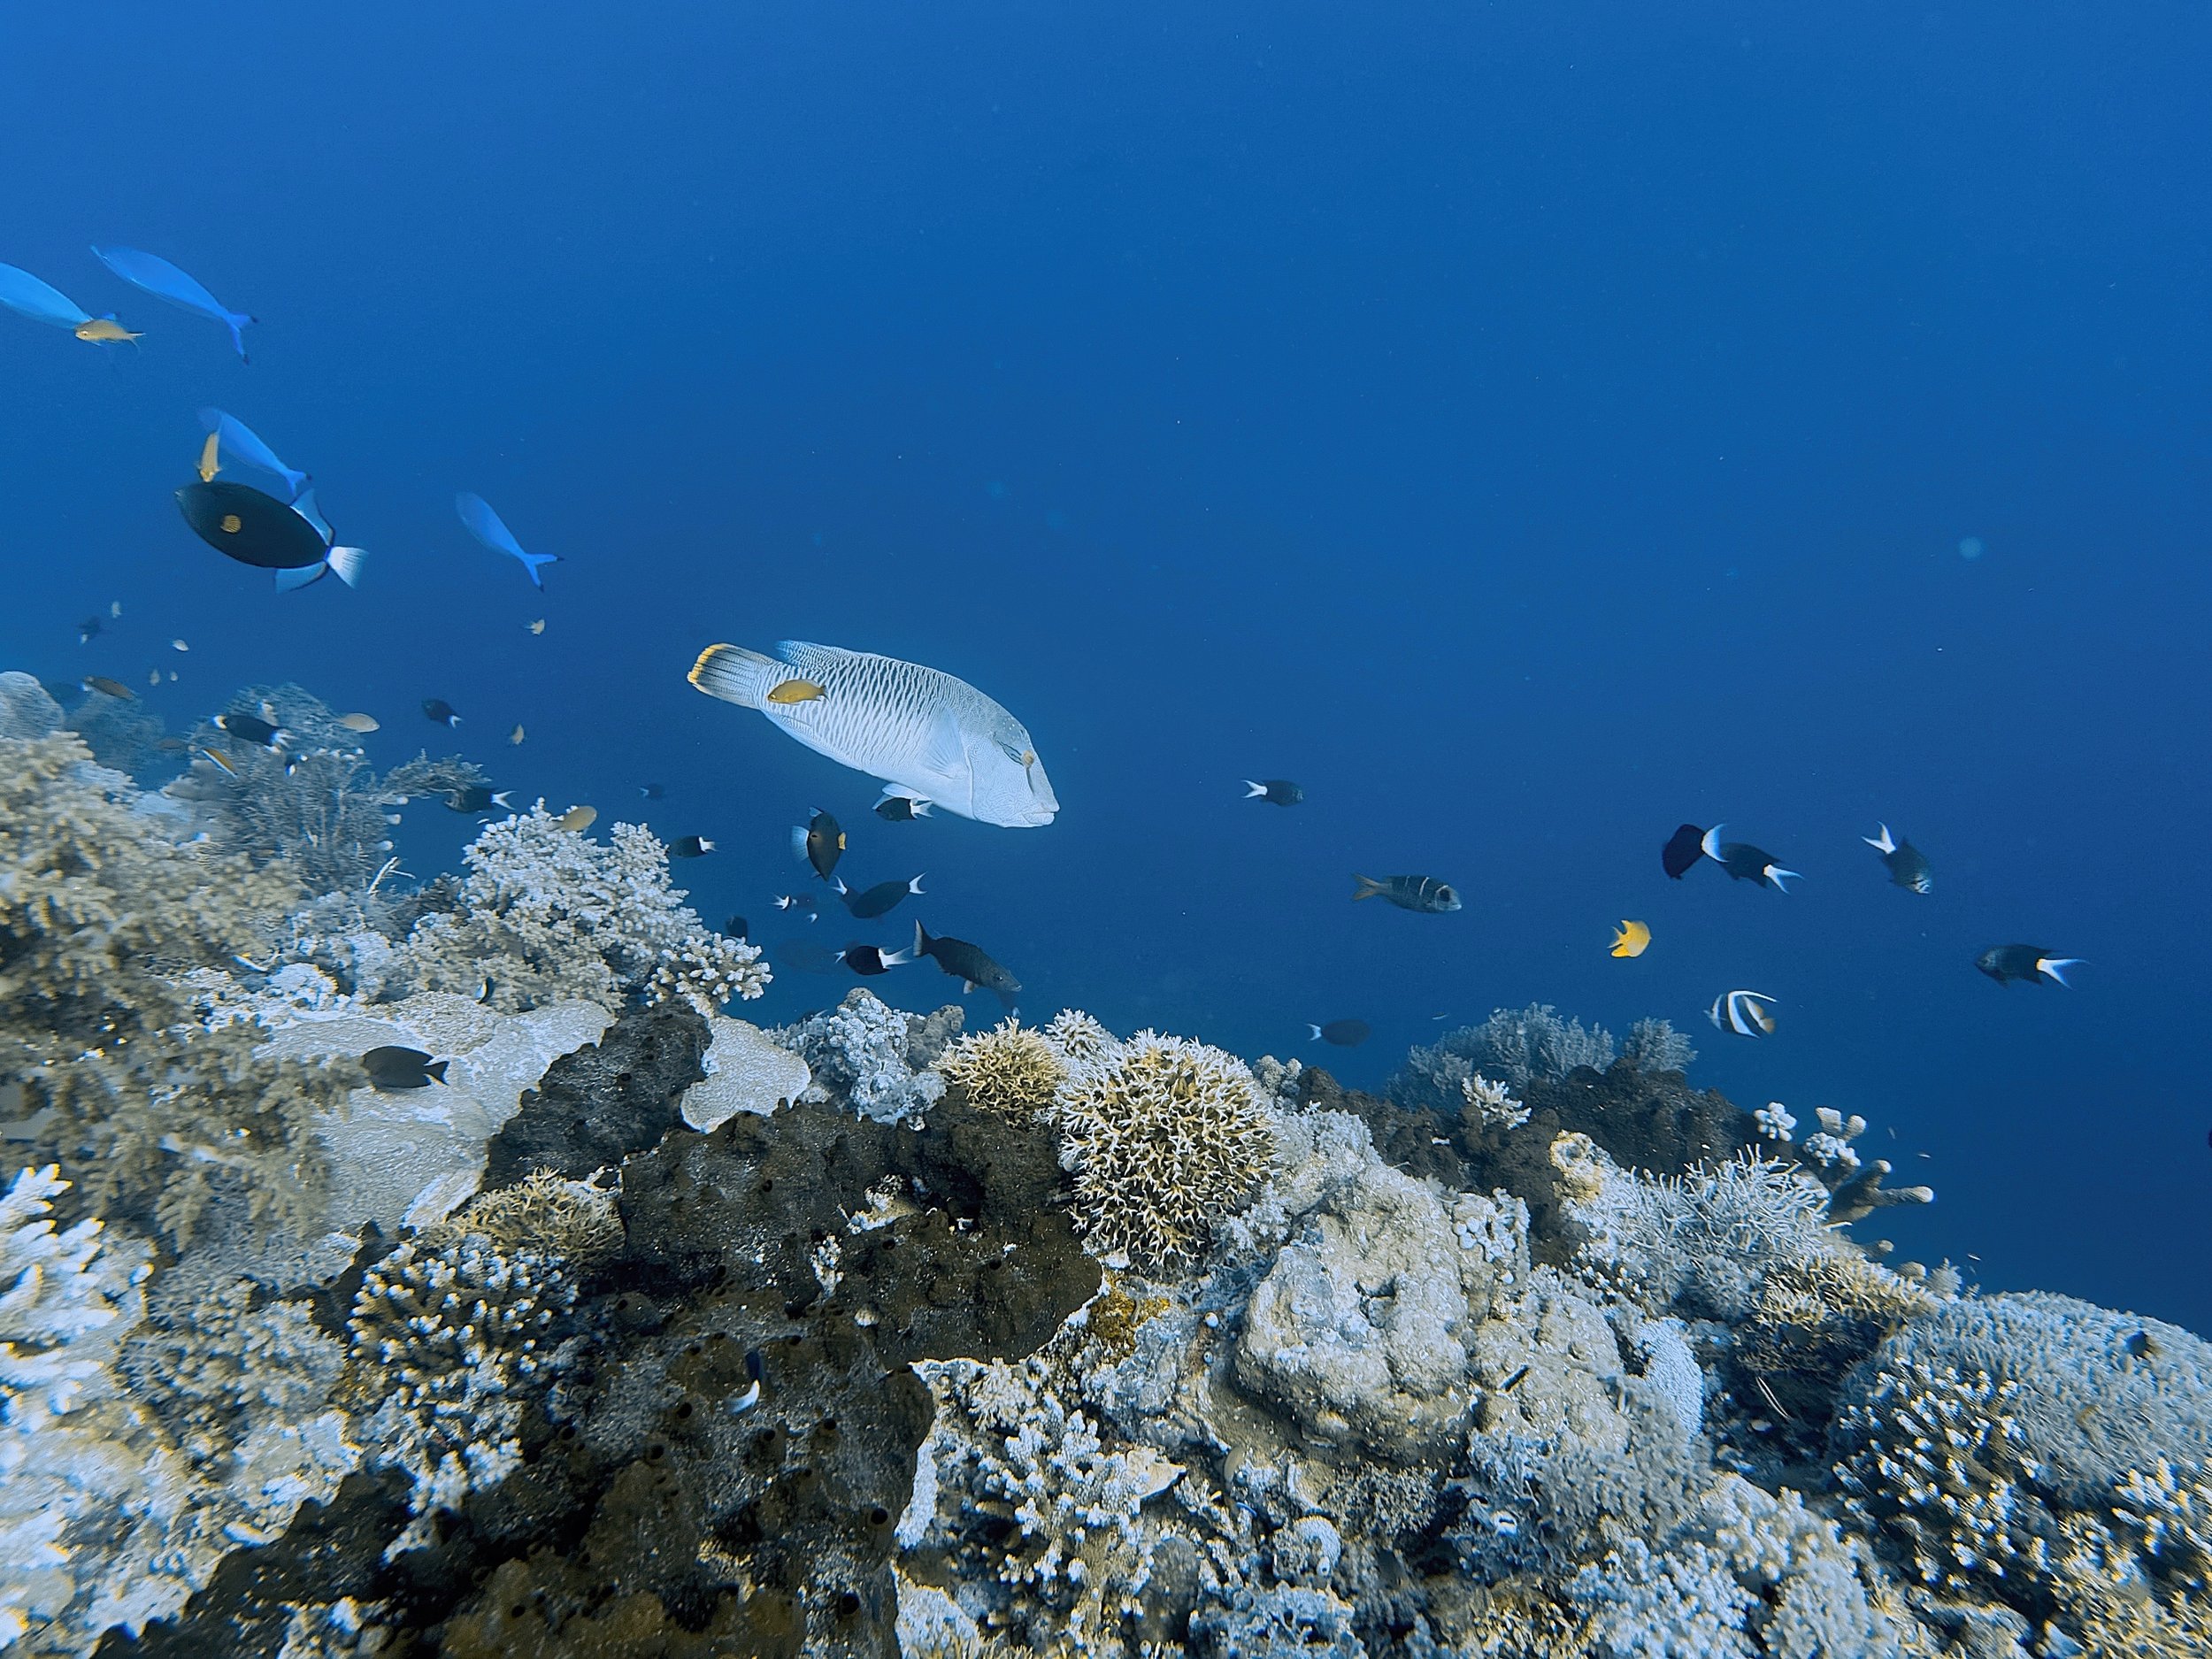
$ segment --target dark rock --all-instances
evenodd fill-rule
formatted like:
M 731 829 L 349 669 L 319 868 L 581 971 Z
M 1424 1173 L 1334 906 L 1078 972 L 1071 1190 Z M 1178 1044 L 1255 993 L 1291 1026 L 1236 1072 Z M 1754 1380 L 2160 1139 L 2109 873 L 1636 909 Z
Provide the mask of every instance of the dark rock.
M 490 1142 L 485 1187 L 508 1186 L 535 1169 L 550 1169 L 569 1179 L 582 1179 L 655 1145 L 679 1119 L 682 1090 L 704 1078 L 700 1063 L 710 1041 L 707 1024 L 686 1004 L 672 1003 L 628 1012 L 596 1044 L 557 1059 L 537 1088 L 525 1095 L 519 1110 Z

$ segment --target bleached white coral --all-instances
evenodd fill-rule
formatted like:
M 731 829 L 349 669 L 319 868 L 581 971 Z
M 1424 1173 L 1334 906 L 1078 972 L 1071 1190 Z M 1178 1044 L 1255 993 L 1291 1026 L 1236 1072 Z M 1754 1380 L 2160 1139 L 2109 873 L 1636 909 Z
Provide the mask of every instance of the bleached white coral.
M 1042 1035 L 1064 1061 L 1071 1064 L 1101 1059 L 1118 1046 L 1118 1041 L 1099 1021 L 1085 1011 L 1064 1008 L 1042 1029 Z
M 565 828 L 540 802 L 531 811 L 488 826 L 464 854 L 471 872 L 460 886 L 457 910 L 424 918 L 402 949 L 407 968 L 422 988 L 462 991 L 506 1012 L 570 997 L 616 1007 L 634 990 L 657 1001 L 680 996 L 705 1010 L 733 996 L 761 995 L 771 978 L 757 948 L 710 933 L 669 881 L 666 848 L 642 826 L 617 824 L 604 844 Z
M 105 1629 L 119 1623 L 131 1631 L 178 1608 L 212 1569 L 214 1553 L 188 1550 L 189 1477 L 183 1460 L 148 1416 L 127 1397 L 112 1364 L 117 1345 L 142 1316 L 138 1258 L 106 1247 L 101 1222 L 89 1218 L 58 1233 L 50 1218 L 50 1200 L 68 1187 L 50 1166 L 19 1172 L 0 1202 L 0 1649 L 38 1624 L 51 1651 L 88 1654 Z
M 527 1248 L 502 1251 L 482 1235 L 463 1234 L 404 1245 L 366 1272 L 350 1320 L 356 1345 L 345 1390 L 365 1409 L 365 1427 L 373 1464 L 400 1468 L 411 1480 L 415 1522 L 390 1548 L 393 1555 L 424 1541 L 429 1518 L 437 1509 L 457 1508 L 471 1489 L 494 1485 L 519 1462 L 518 1432 L 526 1387 L 548 1384 L 569 1362 L 562 1329 L 576 1293 L 558 1262 Z
M 1784 1144 L 1790 1143 L 1799 1121 L 1782 1102 L 1776 1101 L 1769 1102 L 1753 1114 L 1763 1139 Z
M 1207 1045 L 1145 1031 L 1098 1060 L 1072 1066 L 1053 1109 L 1060 1134 L 1060 1164 L 1075 1177 L 1076 1212 L 1090 1250 L 1156 1265 L 1192 1259 L 1204 1246 L 1211 1224 L 1248 1202 L 1269 1169 L 1274 1148 L 1273 1119 L 1249 1071 L 1236 1057 Z
M 1568 1595 L 1587 1616 L 1582 1636 L 1587 1651 L 1600 1659 L 1753 1659 L 1755 1651 L 1743 1630 L 1744 1617 L 1755 1602 L 1713 1550 L 1695 1541 L 1678 1545 L 1658 1556 L 1640 1540 L 1626 1539 L 1598 1563 L 1585 1567 L 1567 1586 Z
M 1476 1074 L 1462 1081 L 1466 1112 L 1485 1127 L 1510 1130 L 1524 1125 L 1531 1116 L 1530 1109 L 1511 1094 L 1507 1086 Z
M 910 1059 L 911 1028 L 908 1016 L 887 1006 L 864 987 L 855 987 L 836 1008 L 818 1012 L 795 1026 L 780 1029 L 770 1035 L 801 1056 L 812 1075 L 803 1098 L 818 1102 L 841 1097 L 860 1115 L 879 1122 L 898 1122 L 919 1116 L 943 1096 L 946 1080 L 934 1070 L 913 1068 Z

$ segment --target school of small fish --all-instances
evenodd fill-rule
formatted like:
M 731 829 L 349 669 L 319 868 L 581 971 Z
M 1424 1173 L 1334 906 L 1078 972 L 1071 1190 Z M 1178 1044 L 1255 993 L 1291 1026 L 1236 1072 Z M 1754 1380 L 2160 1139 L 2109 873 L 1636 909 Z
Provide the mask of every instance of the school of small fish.
M 690 667 L 688 682 L 709 697 L 759 713 L 797 742 L 882 785 L 873 814 L 888 824 L 913 823 L 942 810 L 994 826 L 1030 829 L 1051 824 L 1060 805 L 1030 732 L 1007 708 L 966 680 L 931 666 L 841 648 L 786 640 L 767 654 L 727 642 L 706 645 Z M 174 493 L 190 531 L 233 562 L 271 572 L 277 592 L 302 590 L 328 574 L 354 588 L 365 573 L 365 550 L 341 543 L 319 503 L 311 473 L 289 465 L 242 419 L 215 407 L 201 407 L 195 480 Z M 927 957 L 969 990 L 988 989 L 1011 1007 L 1020 982 L 977 944 L 929 932 L 917 920 L 910 949 L 856 942 L 839 951 L 799 937 L 779 941 L 770 954 L 779 964 L 803 973 L 849 970 L 871 978 Z M 249 360 L 243 332 L 257 319 L 225 305 L 198 280 L 163 257 L 123 246 L 94 246 L 96 261 L 133 288 L 221 326 L 242 364 Z M 876 920 L 924 890 L 920 875 L 853 888 L 834 873 L 849 843 L 835 818 L 818 809 L 790 833 L 793 852 L 856 920 Z M 1801 875 L 1756 843 L 1721 839 L 1724 826 L 1681 825 L 1661 849 L 1663 875 L 1679 881 L 1703 863 L 1717 864 L 1731 879 L 1786 894 Z M 31 272 L 0 263 L 0 307 L 104 347 L 143 339 L 109 312 L 96 315 Z M 1459 889 L 1433 874 L 1355 875 L 1354 901 L 1379 898 L 1415 915 L 1453 915 L 1464 908 Z M 483 548 L 516 561 L 536 590 L 560 554 L 527 551 L 483 496 L 464 490 L 453 497 L 460 524 Z M 1982 952 L 1974 966 L 1997 984 L 2065 985 L 2080 961 L 2029 943 L 2003 943 Z M 1715 995 L 1708 1016 L 1720 1031 L 1756 1040 L 1777 1033 L 1774 995 L 1732 987 Z M 385 1047 L 361 1057 L 376 1088 L 403 1091 L 442 1082 L 445 1063 L 412 1049 Z M 1924 897 L 1935 892 L 1930 859 L 1884 823 L 1866 837 L 1894 886 Z M 235 745 L 284 753 L 295 741 L 265 703 L 257 711 L 227 710 L 210 722 Z M 442 797 L 457 813 L 515 810 L 513 792 L 470 784 Z M 1245 797 L 1287 809 L 1306 803 L 1302 784 L 1279 778 L 1244 780 Z M 1641 959 L 1655 942 L 1647 922 L 1620 919 L 1608 949 L 1614 959 Z M 1310 1041 L 1355 1048 L 1372 1033 L 1363 1019 L 1310 1022 Z M 163 743 L 239 779 L 238 763 L 222 750 L 172 738 Z M 138 695 L 116 678 L 88 672 L 78 681 L 88 695 L 131 703 Z M 89 646 L 124 614 L 120 602 L 78 624 L 80 643 Z M 773 908 L 813 922 L 821 907 L 811 893 L 778 895 Z M 688 833 L 667 842 L 672 857 L 695 859 L 716 850 L 714 839 Z M 462 715 L 435 696 L 419 704 L 428 721 L 457 729 Z M 557 820 L 572 833 L 588 833 L 599 812 L 580 803 Z M 349 711 L 336 723 L 358 736 L 381 729 L 374 715 Z M 649 802 L 664 798 L 664 786 L 649 782 L 639 792 Z M 727 931 L 745 938 L 749 924 L 733 916 Z M 526 727 L 514 724 L 508 743 L 521 745 Z M 547 628 L 542 617 L 525 625 L 534 636 Z

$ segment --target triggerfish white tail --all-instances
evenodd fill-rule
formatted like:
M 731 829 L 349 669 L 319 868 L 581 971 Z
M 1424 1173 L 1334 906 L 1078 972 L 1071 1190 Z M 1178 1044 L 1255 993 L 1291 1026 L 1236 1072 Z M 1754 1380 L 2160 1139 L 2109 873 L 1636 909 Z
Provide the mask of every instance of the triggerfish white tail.
M 96 245 L 92 249 L 95 256 L 122 279 L 163 300 L 223 324 L 228 330 L 242 363 L 249 360 L 242 339 L 242 327 L 257 320 L 250 315 L 232 311 L 221 304 L 204 286 L 169 261 L 136 250 L 117 247 L 103 248 Z
M 539 572 L 542 565 L 558 561 L 559 555 L 530 554 L 523 549 L 495 512 L 480 496 L 464 491 L 456 496 L 456 509 L 464 525 L 476 539 L 490 549 L 508 555 L 521 563 L 534 585 L 542 589 L 543 584 Z
M 73 333 L 92 319 L 88 312 L 44 281 L 13 265 L 0 265 L 0 303 L 26 316 Z
M 198 419 L 204 428 L 217 436 L 219 451 L 285 480 L 288 500 L 296 500 L 311 480 L 309 473 L 288 467 L 252 430 L 231 415 L 211 406 L 198 410 Z
M 702 652 L 687 678 L 710 697 L 761 711 L 771 722 L 808 747 L 886 784 L 897 785 L 957 815 L 1005 827 L 1037 827 L 1052 821 L 1059 804 L 1028 732 L 1006 709 L 964 680 L 929 667 L 880 656 L 787 640 L 772 657 L 729 644 L 713 644 Z M 774 702 L 769 695 L 795 673 L 824 694 L 797 702 Z

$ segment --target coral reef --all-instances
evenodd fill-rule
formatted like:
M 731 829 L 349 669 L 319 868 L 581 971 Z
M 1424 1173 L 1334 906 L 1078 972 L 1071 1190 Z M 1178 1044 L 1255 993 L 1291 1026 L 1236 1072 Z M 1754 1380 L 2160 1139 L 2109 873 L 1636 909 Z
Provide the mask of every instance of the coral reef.
M 1272 1114 L 1261 1102 L 1256 1083 L 1241 1062 L 1217 1048 L 1144 1031 L 1098 1059 L 1073 1065 L 1056 1095 L 1053 1115 L 1060 1134 L 1062 1164 L 1073 1175 L 1077 1214 L 1088 1246 L 1102 1256 L 1122 1256 L 1154 1267 L 1190 1261 L 1204 1247 L 1211 1224 L 1237 1209 L 1256 1188 L 1273 1154 Z
M 1067 1074 L 1067 1064 L 1043 1034 L 1020 1025 L 1018 1018 L 1010 1017 L 987 1032 L 964 1035 L 949 1048 L 936 1065 L 955 1096 L 980 1109 L 1024 1123 L 1048 1106 Z
M 458 887 L 452 910 L 423 917 L 401 948 L 395 976 L 424 989 L 459 992 L 507 1013 L 570 1000 L 618 1008 L 634 992 L 653 1002 L 682 1000 L 708 1015 L 732 999 L 760 996 L 771 976 L 757 948 L 708 931 L 669 882 L 666 849 L 643 826 L 617 824 L 605 844 L 569 830 L 540 803 L 531 811 L 488 826 L 464 854 L 470 873 Z
M 836 1008 L 814 1014 L 797 1025 L 770 1033 L 804 1060 L 813 1079 L 803 1097 L 815 1102 L 842 1098 L 858 1113 L 878 1122 L 893 1123 L 918 1118 L 944 1096 L 945 1079 L 931 1067 L 959 1029 L 959 1010 L 950 1009 L 950 1025 L 895 1011 L 864 987 L 855 987 Z
M 755 952 L 704 930 L 641 828 L 592 841 L 537 808 L 484 830 L 462 879 L 399 877 L 381 854 L 387 810 L 481 776 L 426 757 L 380 777 L 329 710 L 296 687 L 248 688 L 230 706 L 277 717 L 285 743 L 148 793 L 91 757 L 142 752 L 150 727 L 94 702 L 74 710 L 96 751 L 35 680 L 0 675 L 0 1094 L 12 1141 L 38 1161 L 0 1195 L 0 1651 L 178 1659 L 551 1655 L 1323 1655 L 1950 1659 L 2212 1652 L 2212 1347 L 2172 1326 L 2047 1295 L 1963 1295 L 1955 1271 L 1886 1263 L 1846 1228 L 1927 1189 L 1888 1187 L 1857 1113 L 1738 1106 L 1686 1082 L 1690 1045 L 1663 1021 L 1639 1021 L 1624 1041 L 1535 1004 L 1412 1052 L 1385 1099 L 1343 1089 L 1325 1071 L 1144 1031 L 1124 1041 L 1079 1010 L 964 1035 L 959 1009 L 906 1015 L 864 990 L 775 1033 L 720 1011 L 766 983 Z M 395 1044 L 445 1062 L 442 1083 L 378 1090 L 359 1056 Z

